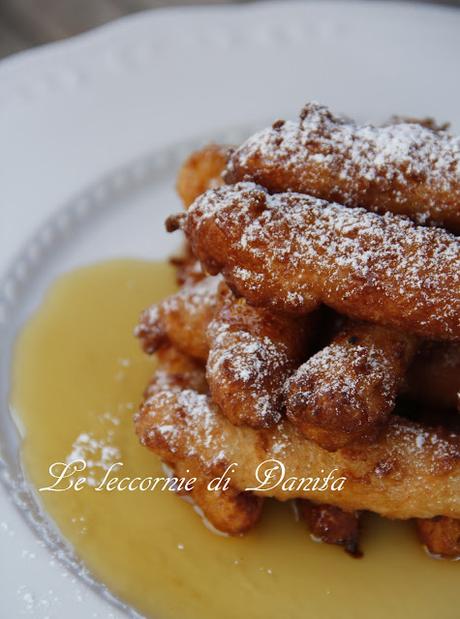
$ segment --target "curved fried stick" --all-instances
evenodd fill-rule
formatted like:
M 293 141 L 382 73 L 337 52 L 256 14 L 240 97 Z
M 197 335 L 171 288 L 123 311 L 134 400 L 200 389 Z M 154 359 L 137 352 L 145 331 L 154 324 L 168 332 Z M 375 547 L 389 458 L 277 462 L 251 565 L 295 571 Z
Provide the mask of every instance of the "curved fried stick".
M 223 182 L 221 175 L 228 160 L 230 148 L 221 145 L 209 144 L 194 152 L 186 159 L 179 171 L 176 183 L 176 188 L 186 210 L 199 195 L 208 189 L 220 186 Z M 190 245 L 186 244 L 181 255 L 171 258 L 170 262 L 176 269 L 176 275 L 179 286 L 195 283 L 201 280 L 205 277 L 200 264 L 191 251 Z
M 208 485 L 214 477 L 225 472 L 202 462 L 196 457 L 191 454 L 183 458 L 177 457 L 164 459 L 177 475 L 186 479 L 194 479 L 191 490 L 186 493 L 200 509 L 208 521 L 217 529 L 230 535 L 238 535 L 247 531 L 255 525 L 261 516 L 263 499 L 246 492 L 242 492 L 230 485 L 226 490 L 209 490 Z M 193 389 L 193 393 L 197 394 L 207 390 L 203 365 L 183 355 L 172 348 L 165 348 L 158 353 L 160 365 L 153 378 L 146 390 L 145 395 L 147 399 L 166 393 L 184 393 L 189 389 Z
M 136 331 L 145 352 L 151 354 L 166 344 L 171 343 L 179 350 L 192 357 L 207 362 L 207 376 L 212 397 L 220 405 L 223 412 L 233 423 L 261 427 L 268 427 L 278 422 L 281 417 L 285 381 L 293 370 L 304 359 L 312 324 L 311 317 L 294 318 L 275 314 L 269 310 L 253 307 L 236 298 L 220 278 L 209 277 L 199 283 L 185 287 L 164 301 L 144 311 Z
M 289 379 L 287 388 L 286 407 L 288 419 L 308 438 L 315 441 L 325 449 L 335 450 L 353 443 L 373 441 L 384 428 L 395 405 L 395 400 L 416 347 L 416 338 L 401 332 L 372 324 L 349 321 L 331 343 L 305 362 Z
M 418 122 L 393 124 L 385 127 L 359 126 L 349 121 L 334 117 L 327 108 L 311 102 L 302 109 L 299 122 L 277 121 L 269 128 L 253 136 L 235 151 L 231 157 L 224 178 L 229 183 L 245 180 L 252 180 L 268 188 L 271 192 L 294 191 L 355 207 L 360 206 L 379 213 L 391 212 L 409 216 L 418 223 L 430 223 L 447 228 L 456 233 L 460 232 L 460 139 L 451 137 L 443 131 L 434 131 Z
M 441 516 L 438 516 L 431 519 L 420 519 L 416 520 L 417 531 L 420 539 L 430 554 L 445 558 L 460 558 L 460 520 Z
M 335 506 L 323 504 L 315 504 L 308 500 L 298 500 L 297 504 L 300 514 L 307 524 L 314 539 L 330 544 L 343 546 L 346 552 L 355 558 L 359 558 L 363 556 L 359 546 L 360 530 L 360 512 L 351 512 L 345 511 Z
M 227 163 L 229 155 L 229 148 L 224 146 L 213 144 L 209 144 L 198 150 L 193 152 L 186 160 L 179 171 L 176 183 L 176 188 L 185 208 L 188 208 L 198 196 L 208 189 L 216 187 L 223 183 L 221 175 Z
M 408 372 L 405 392 L 408 396 L 425 404 L 433 405 L 437 407 L 458 409 L 460 413 L 460 345 L 455 343 L 446 343 L 426 342 L 422 346 Z
M 195 254 L 211 273 L 222 271 L 228 284 L 251 303 L 299 315 L 307 313 L 321 301 L 347 316 L 379 323 L 433 339 L 460 340 L 460 243 L 457 238 L 440 229 L 418 227 L 405 218 L 388 213 L 382 216 L 359 209 L 352 209 L 299 194 L 285 194 L 269 195 L 266 190 L 251 183 L 240 183 L 207 192 L 197 199 L 181 222 Z
M 233 536 L 244 534 L 256 525 L 262 515 L 263 499 L 246 492 L 241 492 L 231 487 L 223 491 L 209 490 L 209 485 L 216 476 L 208 474 L 193 460 L 189 459 L 176 463 L 172 467 L 176 475 L 189 480 L 193 479 L 192 489 L 186 493 L 192 500 L 195 505 L 213 527 L 219 531 Z
M 142 313 L 139 324 L 135 331 L 141 342 L 144 351 L 148 354 L 152 354 L 167 343 L 172 343 L 180 350 L 190 356 L 203 361 L 207 360 L 209 349 L 206 334 L 206 330 L 214 315 L 217 305 L 217 289 L 221 278 L 207 277 L 203 280 L 184 287 L 177 292 L 158 304 L 153 305 Z
M 377 441 L 370 445 L 329 452 L 303 437 L 287 420 L 268 430 L 256 430 L 246 427 L 236 427 L 218 411 L 206 394 L 201 394 L 191 388 L 175 389 L 162 389 L 161 384 L 144 403 L 135 419 L 136 431 L 140 441 L 166 461 L 174 462 L 193 457 L 211 474 L 235 463 L 231 477 L 232 486 L 239 491 L 253 490 L 261 496 L 271 496 L 281 500 L 306 497 L 337 506 L 347 511 L 370 510 L 391 518 L 430 518 L 438 514 L 460 519 L 460 436 L 441 430 L 430 429 L 395 416 L 391 417 L 387 428 Z M 267 479 L 262 470 L 273 469 L 271 459 L 277 460 L 280 476 L 270 479 L 261 487 L 259 482 Z M 332 485 L 331 478 L 336 480 L 343 476 L 347 479 L 342 486 Z M 329 474 L 329 483 L 322 482 Z
M 244 299 L 237 300 L 223 282 L 219 289 L 219 303 L 215 316 L 208 328 L 207 335 L 210 348 L 206 373 L 211 395 L 214 401 L 235 425 L 245 424 L 255 428 L 269 427 L 280 422 L 285 381 L 298 363 L 305 357 L 307 344 L 310 335 L 311 319 L 299 319 L 275 314 L 269 310 L 253 307 L 247 304 Z

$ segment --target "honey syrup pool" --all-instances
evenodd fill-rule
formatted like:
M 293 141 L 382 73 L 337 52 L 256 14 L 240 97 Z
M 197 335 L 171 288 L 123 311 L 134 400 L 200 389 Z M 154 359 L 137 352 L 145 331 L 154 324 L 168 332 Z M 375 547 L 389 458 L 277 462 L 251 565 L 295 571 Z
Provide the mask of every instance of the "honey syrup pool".
M 341 549 L 313 542 L 288 505 L 268 503 L 260 524 L 243 538 L 220 537 L 208 530 L 190 505 L 167 491 L 94 491 L 110 464 L 123 461 L 123 468 L 112 475 L 145 478 L 165 475 L 157 458 L 137 442 L 131 418 L 140 401 L 145 386 L 154 369 L 154 361 L 142 354 L 132 331 L 141 310 L 175 291 L 174 274 L 168 264 L 119 259 L 80 269 L 61 277 L 48 291 L 42 305 L 20 334 L 15 349 L 11 405 L 25 431 L 21 457 L 28 479 L 37 488 L 50 485 L 49 464 L 83 458 L 89 464 L 85 474 L 93 485 L 79 491 L 39 493 L 42 504 L 96 580 L 103 582 L 114 594 L 144 615 L 157 619 L 276 619 L 354 619 L 459 618 L 460 563 L 429 559 L 420 546 L 410 523 L 390 523 L 373 516 L 367 520 L 362 544 L 365 556 L 359 560 L 350 558 Z

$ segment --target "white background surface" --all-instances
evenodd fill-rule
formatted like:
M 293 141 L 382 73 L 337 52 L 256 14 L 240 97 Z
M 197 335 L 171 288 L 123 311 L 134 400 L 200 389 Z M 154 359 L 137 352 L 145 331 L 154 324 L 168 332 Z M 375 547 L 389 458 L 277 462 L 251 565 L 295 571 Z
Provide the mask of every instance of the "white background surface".
M 460 56 L 460 11 L 407 4 L 320 2 L 231 7 L 176 9 L 140 14 L 71 41 L 28 52 L 0 63 L 0 273 L 41 222 L 96 178 L 146 153 L 188 138 L 216 133 L 229 126 L 256 125 L 271 118 L 295 116 L 305 101 L 314 98 L 361 120 L 381 121 L 394 113 L 416 116 L 434 115 L 439 121 L 451 120 L 455 129 L 460 129 L 460 85 L 458 63 Z M 117 617 L 121 614 L 72 577 L 35 538 L 0 487 L 0 618 L 32 617 L 41 618 Z

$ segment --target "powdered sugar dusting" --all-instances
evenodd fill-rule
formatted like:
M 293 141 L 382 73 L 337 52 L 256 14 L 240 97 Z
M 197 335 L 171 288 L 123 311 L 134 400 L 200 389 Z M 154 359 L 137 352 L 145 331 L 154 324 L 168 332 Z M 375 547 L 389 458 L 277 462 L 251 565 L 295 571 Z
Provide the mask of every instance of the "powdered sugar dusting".
M 412 424 L 408 423 L 404 425 L 393 423 L 391 427 L 389 445 L 398 445 L 398 454 L 405 453 L 407 458 L 411 458 L 411 464 L 415 469 L 435 475 L 442 475 L 457 468 L 460 462 L 460 442 L 457 434 L 441 429 L 426 428 L 418 424 Z M 396 448 L 392 447 L 387 454 L 390 461 L 393 455 L 396 459 Z
M 69 464 L 79 460 L 84 462 L 87 466 L 85 473 L 87 477 L 87 484 L 91 486 L 96 486 L 101 482 L 104 475 L 114 463 L 120 460 L 121 455 L 120 451 L 113 443 L 114 434 L 113 430 L 109 430 L 104 437 L 97 437 L 91 432 L 82 432 L 74 441 L 70 452 L 66 458 L 66 462 Z
M 161 382 L 156 388 L 160 390 L 144 403 L 146 407 L 151 407 L 151 415 L 156 421 L 146 438 L 155 438 L 159 435 L 166 441 L 172 454 L 180 453 L 181 458 L 199 456 L 200 450 L 210 448 L 216 438 L 215 432 L 216 428 L 215 418 L 209 406 L 208 397 L 191 389 L 176 389 L 169 384 L 167 390 L 161 391 Z M 185 411 L 181 418 L 181 424 L 178 424 L 177 415 L 178 410 Z M 158 411 L 161 411 L 161 421 L 158 420 Z M 219 458 L 222 458 L 222 449 L 219 453 Z
M 233 180 L 252 179 L 268 185 L 281 168 L 283 181 L 273 180 L 277 191 L 292 189 L 329 199 L 333 198 L 349 206 L 364 206 L 376 211 L 395 210 L 413 216 L 419 223 L 453 221 L 458 228 L 460 224 L 460 138 L 451 136 L 444 131 L 435 131 L 416 122 L 404 122 L 376 128 L 370 125 L 359 126 L 348 120 L 333 117 L 327 108 L 314 102 L 306 105 L 298 122 L 278 121 L 272 126 L 254 135 L 234 153 L 228 165 L 228 173 L 234 176 Z
M 388 213 L 382 216 L 361 209 L 349 208 L 305 195 L 290 193 L 271 195 L 253 183 L 240 183 L 204 194 L 189 211 L 186 231 L 200 254 L 207 259 L 222 260 L 222 249 L 215 247 L 212 235 L 199 233 L 208 229 L 207 223 L 212 220 L 216 228 L 225 232 L 224 274 L 242 294 L 261 291 L 269 285 L 272 298 L 283 303 L 283 308 L 295 311 L 314 296 L 346 314 L 369 320 L 378 320 L 381 315 L 391 324 L 433 337 L 460 337 L 460 245 L 458 239 L 443 230 L 418 227 L 405 218 Z M 372 294 L 376 298 L 371 315 L 365 302 Z
M 219 284 L 222 280 L 220 276 L 214 277 L 209 276 L 195 284 L 187 285 L 182 288 L 174 295 L 172 295 L 163 301 L 162 306 L 164 312 L 179 311 L 184 311 L 188 316 L 192 316 L 203 313 L 204 306 L 214 307 L 216 300 L 216 293 Z
M 369 415 L 381 413 L 380 407 L 385 403 L 385 408 L 391 410 L 394 404 L 397 384 L 392 360 L 379 347 L 368 344 L 345 347 L 339 343 L 332 343 L 310 358 L 294 375 L 289 382 L 290 387 L 295 389 L 296 395 L 308 409 L 316 413 L 321 407 L 322 401 L 327 401 L 328 421 L 332 426 L 334 419 L 341 420 L 344 406 L 354 411 L 354 423 L 360 425 L 374 421 Z M 378 394 L 379 410 L 372 410 L 370 404 Z
M 280 388 L 273 384 L 272 377 L 280 372 L 284 373 L 290 366 L 290 360 L 287 353 L 287 347 L 281 342 L 276 343 L 268 337 L 240 329 L 231 329 L 229 325 L 218 316 L 211 324 L 209 330 L 212 334 L 212 345 L 207 365 L 207 376 L 210 383 L 216 385 L 217 389 L 221 389 L 223 384 L 227 384 L 234 398 L 233 407 L 243 406 L 248 415 L 253 415 L 262 423 L 270 419 L 270 423 L 276 423 L 281 417 Z

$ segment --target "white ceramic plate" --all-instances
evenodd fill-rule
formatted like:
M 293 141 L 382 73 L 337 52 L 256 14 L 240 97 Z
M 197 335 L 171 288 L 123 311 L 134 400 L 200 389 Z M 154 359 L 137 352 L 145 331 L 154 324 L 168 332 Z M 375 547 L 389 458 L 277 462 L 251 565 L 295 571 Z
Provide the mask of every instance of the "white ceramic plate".
M 137 15 L 73 40 L 16 56 L 0 65 L 0 271 L 8 274 L 0 283 L 0 446 L 4 474 L 18 481 L 17 439 L 7 409 L 11 343 L 18 328 L 39 302 L 47 285 L 61 272 L 75 266 L 113 256 L 160 257 L 170 250 L 172 241 L 163 233 L 162 218 L 178 206 L 172 187 L 177 163 L 192 143 L 243 135 L 242 126 L 259 126 L 276 117 L 294 116 L 307 99 L 317 99 L 357 118 L 381 121 L 393 113 L 419 116 L 430 115 L 453 122 L 454 130 L 460 130 L 458 63 L 460 56 L 460 11 L 407 4 L 322 2 L 277 3 L 232 7 L 174 9 Z M 25 509 L 14 505 L 11 489 L 4 484 L 0 486 L 0 615 L 9 619 L 24 616 L 43 618 L 122 617 L 127 613 L 77 576 L 67 558 L 65 547 L 54 539 L 60 551 L 51 550 L 36 531 L 37 513 L 25 493 Z M 152 222 L 150 226 L 138 226 L 139 220 Z M 241 128 L 230 136 L 227 128 Z

